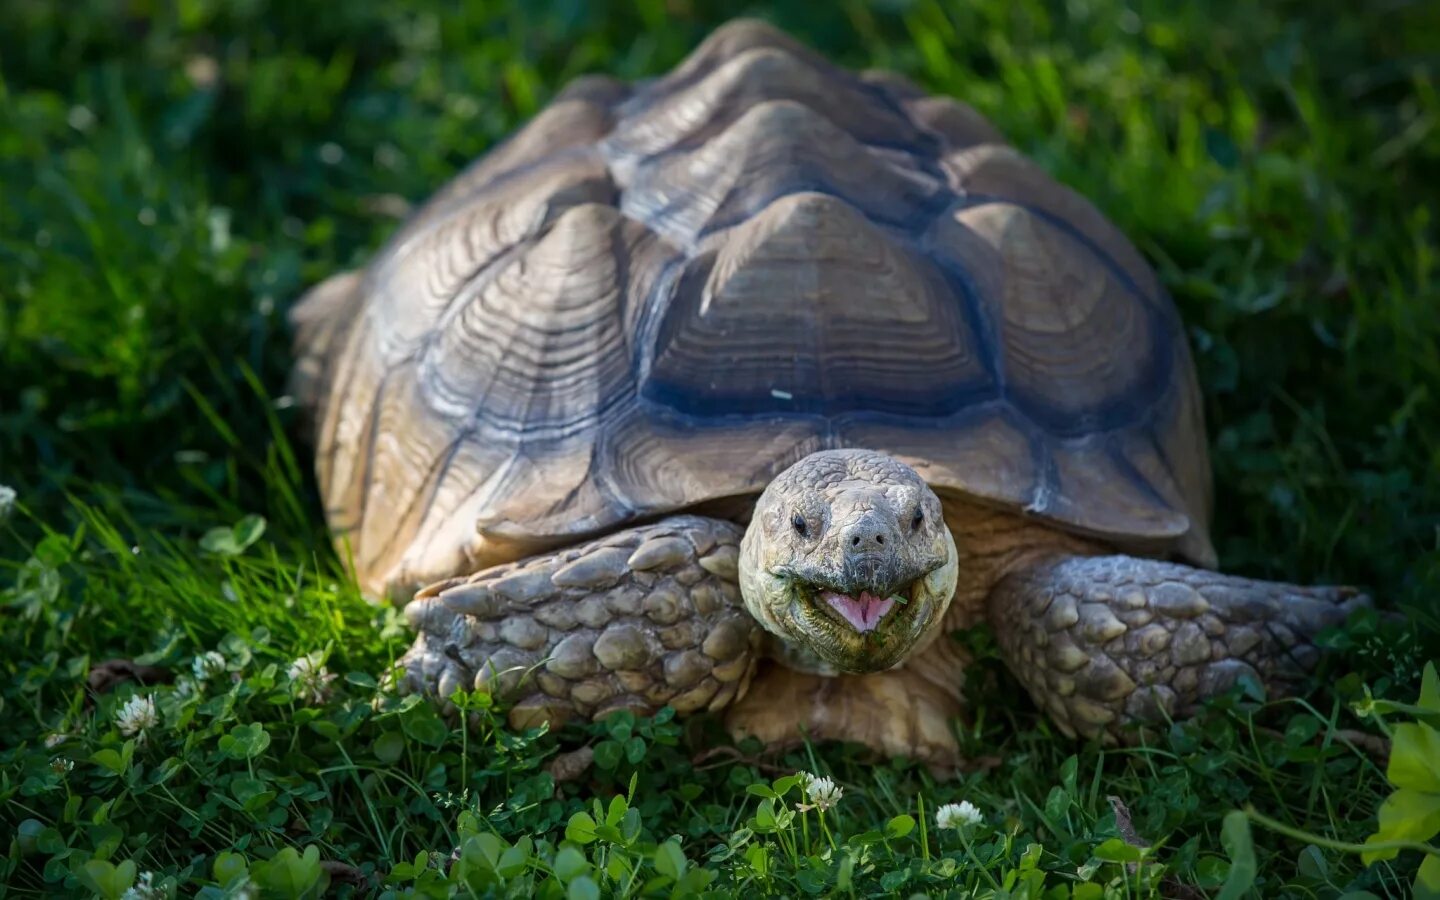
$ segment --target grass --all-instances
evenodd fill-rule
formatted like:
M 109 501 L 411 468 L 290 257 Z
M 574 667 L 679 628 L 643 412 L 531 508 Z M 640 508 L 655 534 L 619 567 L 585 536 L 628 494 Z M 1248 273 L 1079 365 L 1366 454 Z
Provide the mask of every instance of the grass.
M 596 890 L 1083 897 L 1238 896 L 1244 884 L 1261 897 L 1406 896 L 1419 853 L 1366 866 L 1333 844 L 1364 840 L 1389 789 L 1380 763 L 1339 739 L 1342 729 L 1377 729 L 1350 706 L 1363 695 L 1411 701 L 1423 660 L 1440 653 L 1440 187 L 1440 6 L 1415 0 L 1381 4 L 994 0 L 749 4 L 844 64 L 888 66 L 976 105 L 1051 172 L 1096 200 L 1153 260 L 1186 316 L 1204 387 L 1218 485 L 1215 533 L 1226 569 L 1260 577 L 1363 584 L 1407 624 L 1361 622 L 1337 637 L 1328 671 L 1308 700 L 1267 702 L 1238 695 L 1139 748 L 1109 749 L 1065 741 L 1026 705 L 996 659 L 985 658 L 973 683 L 974 720 L 956 726 L 977 767 L 958 782 L 934 783 L 920 767 L 831 745 L 768 760 L 747 746 L 705 757 L 724 742 L 713 722 L 620 719 L 559 734 L 513 734 L 477 695 L 468 731 L 377 690 L 374 681 L 409 641 L 401 620 L 361 600 L 329 550 L 294 413 L 283 393 L 289 359 L 283 311 L 309 283 L 361 261 L 397 226 L 396 216 L 533 113 L 570 77 L 593 70 L 632 78 L 665 70 L 736 6 L 701 0 L 416 3 L 138 2 L 12 0 L 0 5 L 0 476 L 19 498 L 0 532 L 0 822 L 12 836 L 1 870 L 8 895 L 122 893 L 147 872 L 152 896 L 319 892 L 592 896 Z M 89 670 L 112 657 L 158 666 L 178 681 L 91 695 Z M 834 810 L 796 813 L 795 770 L 830 774 L 845 792 Z M 154 699 L 158 721 L 139 738 L 118 732 L 116 713 L 141 695 Z M 545 766 L 582 743 L 597 755 L 582 779 L 557 785 Z M 985 815 L 971 831 L 936 830 L 935 809 L 965 799 Z M 1307 839 L 1256 826 L 1248 843 L 1229 811 L 1249 805 Z M 317 651 L 336 680 L 321 686 L 291 663 Z M 195 679 L 191 660 L 213 649 L 225 670 Z

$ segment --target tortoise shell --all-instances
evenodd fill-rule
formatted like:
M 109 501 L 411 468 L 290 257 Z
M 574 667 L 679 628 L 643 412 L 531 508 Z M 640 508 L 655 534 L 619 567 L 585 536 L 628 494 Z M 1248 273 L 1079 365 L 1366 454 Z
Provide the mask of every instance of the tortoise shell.
M 634 86 L 594 77 L 575 82 L 521 131 L 454 179 L 410 219 L 364 272 L 335 277 L 313 290 L 295 314 L 318 419 L 318 475 L 331 523 L 347 540 L 362 587 L 396 592 L 667 513 L 732 499 L 738 508 L 793 462 L 818 449 L 855 446 L 887 452 L 916 468 L 941 495 L 997 503 L 1128 548 L 1214 565 L 1208 533 L 1210 478 L 1196 378 L 1176 310 L 1136 248 L 1089 203 L 1018 154 L 970 107 L 924 93 L 893 74 L 845 72 L 767 25 L 744 21 L 721 28 L 668 76 Z

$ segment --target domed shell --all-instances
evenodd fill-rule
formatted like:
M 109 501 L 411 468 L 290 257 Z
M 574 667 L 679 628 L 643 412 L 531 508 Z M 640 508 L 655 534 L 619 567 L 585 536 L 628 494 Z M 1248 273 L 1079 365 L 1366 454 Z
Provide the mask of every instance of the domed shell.
M 1209 564 L 1209 468 L 1195 374 L 1176 312 L 1152 271 L 1129 241 L 1089 203 L 1010 148 L 978 113 L 948 98 L 930 97 L 893 74 L 844 72 L 769 26 L 745 21 L 720 29 L 668 76 L 632 87 L 594 77 L 573 84 L 522 130 L 449 183 L 403 227 L 366 270 L 325 281 L 296 309 L 301 383 L 318 421 L 318 476 L 332 526 L 343 535 L 364 588 L 395 592 L 683 508 L 735 511 L 797 459 L 822 448 L 857 446 L 888 452 L 914 466 L 941 493 L 997 503 L 1124 546 Z

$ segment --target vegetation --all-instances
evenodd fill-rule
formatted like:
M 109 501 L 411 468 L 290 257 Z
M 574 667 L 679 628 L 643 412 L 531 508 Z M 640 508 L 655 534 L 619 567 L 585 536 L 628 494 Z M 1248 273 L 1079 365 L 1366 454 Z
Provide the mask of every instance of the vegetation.
M 1096 200 L 1153 260 L 1186 316 L 1203 383 L 1217 479 L 1216 536 L 1226 568 L 1252 576 L 1364 584 L 1399 621 L 1366 616 L 1333 637 L 1328 667 L 1304 701 L 1236 694 L 1134 748 L 1074 744 L 1052 731 L 990 654 L 971 682 L 974 719 L 957 725 L 971 764 L 961 779 L 936 783 L 921 766 L 832 745 L 776 757 L 727 743 L 714 721 L 618 718 L 556 734 L 512 731 L 482 693 L 467 698 L 468 730 L 376 686 L 409 639 L 402 619 L 359 598 L 328 545 L 296 413 L 286 395 L 286 306 L 309 284 L 372 253 L 404 212 L 584 71 L 638 77 L 666 70 L 737 6 L 706 0 L 278 3 L 271 0 L 5 0 L 0 22 L 0 484 L 0 640 L 0 834 L 12 835 L 0 868 L 8 895 L 196 896 L 415 895 L 948 894 L 1005 897 L 1399 897 L 1440 889 L 1416 873 L 1440 818 L 1440 688 L 1420 671 L 1440 650 L 1440 79 L 1440 4 L 1403 0 L 1382 4 L 1038 0 L 765 1 L 748 5 L 845 64 L 887 66 L 976 105 L 1051 172 Z M 1373 739 L 1394 733 L 1389 768 Z

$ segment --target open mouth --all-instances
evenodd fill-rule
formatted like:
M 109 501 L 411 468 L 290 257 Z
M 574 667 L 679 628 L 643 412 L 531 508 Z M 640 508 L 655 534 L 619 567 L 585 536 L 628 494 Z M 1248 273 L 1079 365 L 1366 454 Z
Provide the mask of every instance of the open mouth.
M 893 611 L 914 601 L 918 585 L 918 581 L 902 589 L 899 593 L 882 596 L 867 592 L 848 594 L 828 587 L 817 585 L 807 585 L 806 593 L 813 605 L 832 617 L 844 622 L 861 635 L 876 631 Z

